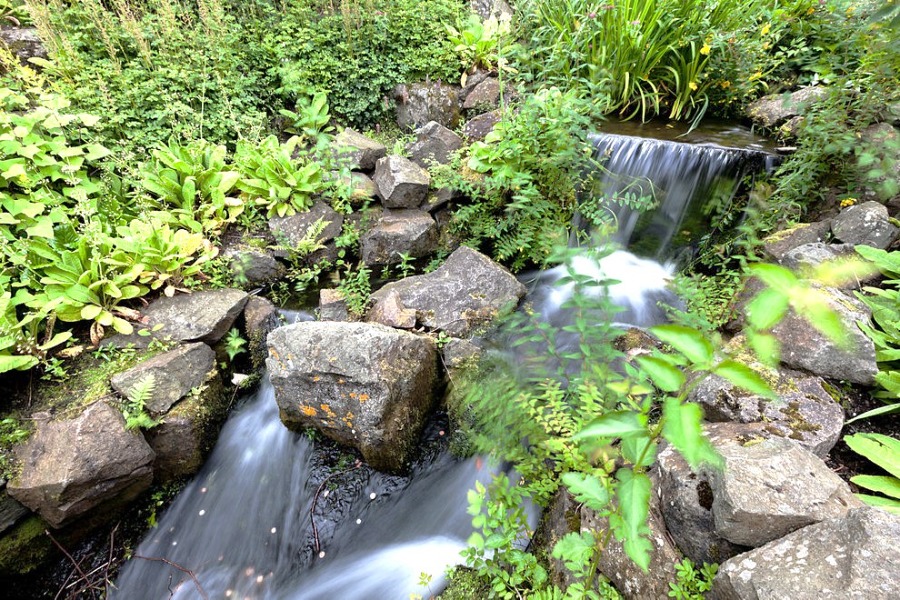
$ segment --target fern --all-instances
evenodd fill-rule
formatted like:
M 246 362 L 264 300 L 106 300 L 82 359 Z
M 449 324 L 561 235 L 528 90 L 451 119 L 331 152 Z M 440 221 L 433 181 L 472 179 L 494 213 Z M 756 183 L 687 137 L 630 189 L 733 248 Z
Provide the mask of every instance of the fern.
M 126 429 L 130 430 L 139 429 L 150 429 L 158 425 L 159 421 L 154 420 L 146 410 L 146 404 L 152 396 L 155 386 L 155 378 L 152 373 L 148 373 L 147 375 L 136 382 L 130 389 L 122 411 L 126 421 Z

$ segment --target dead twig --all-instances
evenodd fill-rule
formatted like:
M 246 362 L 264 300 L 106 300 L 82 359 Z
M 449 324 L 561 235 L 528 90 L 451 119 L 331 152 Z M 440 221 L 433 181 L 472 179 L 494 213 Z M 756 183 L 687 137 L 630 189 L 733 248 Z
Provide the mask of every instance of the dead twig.
M 96 598 L 94 587 L 88 577 L 84 572 L 80 564 L 53 536 L 49 531 L 45 529 L 45 533 L 56 547 L 70 560 L 78 574 L 84 581 L 86 585 L 86 589 L 90 591 L 92 598 Z
M 315 549 L 316 553 L 320 553 L 320 544 L 317 527 L 315 523 L 314 512 L 321 492 L 327 482 L 332 478 L 344 474 L 361 467 L 362 465 L 361 461 L 357 460 L 353 466 L 344 470 L 338 472 L 332 473 L 325 477 L 318 487 L 314 496 L 314 498 L 310 508 L 310 516 L 314 537 Z
M 161 562 L 186 574 L 189 576 L 195 585 L 199 593 L 204 600 L 208 600 L 208 597 L 200 582 L 194 573 L 194 572 L 182 566 L 167 559 L 159 557 L 148 557 L 135 554 L 133 558 L 157 562 Z

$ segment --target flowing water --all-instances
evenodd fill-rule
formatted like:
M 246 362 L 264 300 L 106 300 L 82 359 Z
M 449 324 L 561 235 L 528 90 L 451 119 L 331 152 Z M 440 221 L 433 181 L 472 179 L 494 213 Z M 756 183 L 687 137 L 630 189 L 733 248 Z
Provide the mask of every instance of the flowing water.
M 460 561 L 460 553 L 471 530 L 465 495 L 477 480 L 488 481 L 494 472 L 477 459 L 457 461 L 443 451 L 422 462 L 408 478 L 389 477 L 363 467 L 347 468 L 353 477 L 316 480 L 314 443 L 281 426 L 272 386 L 267 382 L 230 417 L 209 460 L 138 547 L 132 560 L 123 568 L 110 597 L 115 600 L 146 600 L 210 598 L 297 599 L 408 599 L 412 593 L 426 596 L 440 588 L 445 568 Z M 624 246 L 640 241 L 645 255 L 657 259 L 671 258 L 678 232 L 691 206 L 725 181 L 731 194 L 736 181 L 758 157 L 759 153 L 608 135 L 595 137 L 597 151 L 607 158 L 606 193 L 641 187 L 642 193 L 652 191 L 660 201 L 660 208 L 648 219 L 624 210 L 618 213 L 620 243 Z M 650 326 L 662 318 L 658 302 L 678 303 L 666 287 L 675 267 L 619 250 L 601 259 L 575 258 L 570 267 L 581 276 L 596 281 L 615 280 L 607 294 L 625 310 L 614 319 L 641 326 Z M 530 302 L 544 321 L 564 325 L 563 305 L 575 290 L 572 284 L 557 285 L 566 272 L 562 267 L 532 276 Z M 418 585 L 422 572 L 431 575 L 430 589 Z M 327 518 L 329 509 L 339 518 Z

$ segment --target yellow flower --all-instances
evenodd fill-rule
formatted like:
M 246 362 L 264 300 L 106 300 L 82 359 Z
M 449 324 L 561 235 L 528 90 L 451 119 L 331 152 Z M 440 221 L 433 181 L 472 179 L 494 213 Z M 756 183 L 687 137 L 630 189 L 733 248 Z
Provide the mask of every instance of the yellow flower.
M 711 51 L 711 48 L 708 42 L 704 44 L 704 46 L 700 49 L 700 53 L 704 55 L 709 55 Z
M 849 197 L 844 199 L 843 199 L 840 204 L 840 208 L 844 208 L 855 205 L 857 201 L 857 199 L 855 198 Z
M 764 36 L 768 34 L 771 28 L 771 23 L 767 23 L 762 27 L 761 31 L 761 35 Z
M 811 15 L 815 13 L 815 8 L 811 7 L 807 10 L 807 15 Z
M 731 86 L 731 82 L 726 80 L 726 81 L 721 82 L 721 84 L 720 84 L 723 89 L 726 89 L 730 87 Z
M 698 88 L 697 84 L 693 81 L 689 83 L 689 87 L 692 91 L 696 91 Z

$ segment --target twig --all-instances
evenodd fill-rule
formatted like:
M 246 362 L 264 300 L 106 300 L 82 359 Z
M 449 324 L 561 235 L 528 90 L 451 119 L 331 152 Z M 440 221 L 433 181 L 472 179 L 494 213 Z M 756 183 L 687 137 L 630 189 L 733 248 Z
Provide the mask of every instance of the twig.
M 320 545 L 316 523 L 315 525 L 314 513 L 320 493 L 327 482 L 333 477 L 339 476 L 361 467 L 362 465 L 361 461 L 357 460 L 353 466 L 344 470 L 338 472 L 332 473 L 325 477 L 318 487 L 315 494 L 313 501 L 310 508 L 310 518 L 314 536 L 315 548 L 316 553 L 320 553 Z
M 53 537 L 49 530 L 45 529 L 45 533 L 53 543 L 72 563 L 77 572 L 85 582 L 87 588 L 91 593 L 91 598 L 96 598 L 94 591 L 93 586 L 87 576 L 82 569 L 79 562 Z
M 135 554 L 133 558 L 165 563 L 165 564 L 174 568 L 188 575 L 192 580 L 201 596 L 204 600 L 208 600 L 208 597 L 200 582 L 194 573 L 190 570 L 182 566 L 167 559 L 158 557 L 148 557 Z

